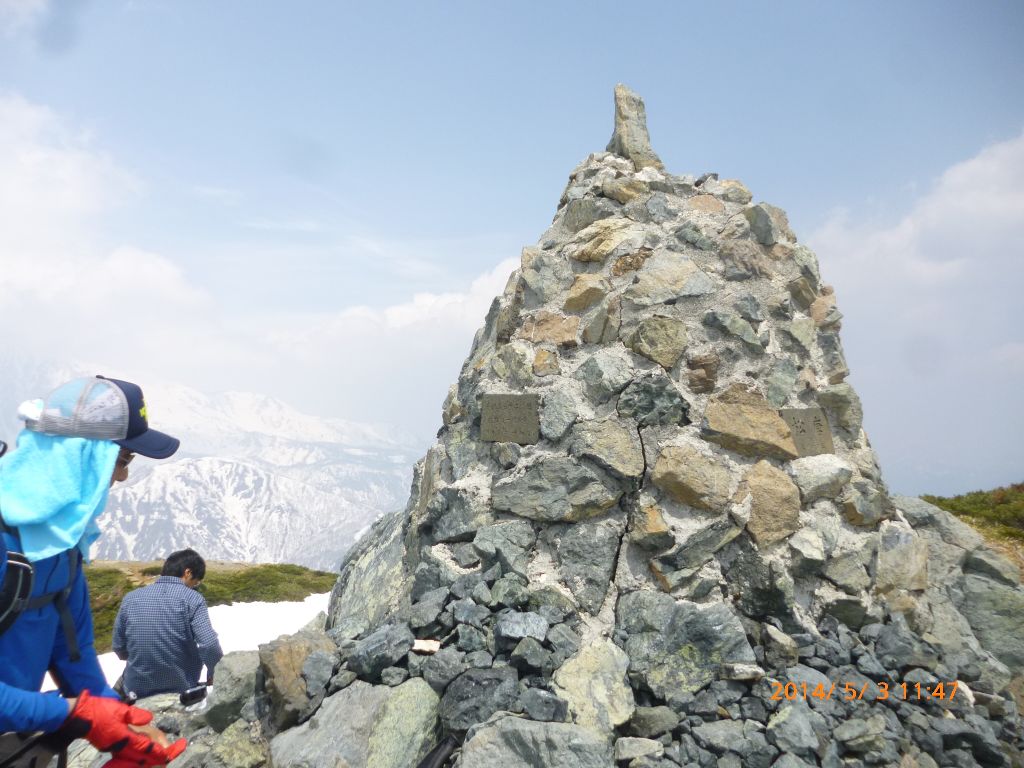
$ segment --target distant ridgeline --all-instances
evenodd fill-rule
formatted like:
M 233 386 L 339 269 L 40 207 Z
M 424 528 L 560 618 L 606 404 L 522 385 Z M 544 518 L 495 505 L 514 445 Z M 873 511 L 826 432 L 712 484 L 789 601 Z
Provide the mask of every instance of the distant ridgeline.
M 214 755 L 238 728 L 261 735 L 246 742 L 275 766 L 413 766 L 449 734 L 463 746 L 449 766 L 550 768 L 711 766 L 1020 765 L 1023 732 L 1016 704 L 1024 700 L 1024 594 L 1018 570 L 952 515 L 922 500 L 890 496 L 862 425 L 861 401 L 849 383 L 839 332 L 842 315 L 811 251 L 798 243 L 782 210 L 753 198 L 739 181 L 668 174 L 649 144 L 642 100 L 621 85 L 615 91 L 615 131 L 606 152 L 593 154 L 572 172 L 551 227 L 529 248 L 490 310 L 446 402 L 438 441 L 418 464 L 407 509 L 380 521 L 347 558 L 333 593 L 327 632 L 303 632 L 263 647 L 249 662 L 256 696 L 231 727 L 197 736 L 194 749 Z

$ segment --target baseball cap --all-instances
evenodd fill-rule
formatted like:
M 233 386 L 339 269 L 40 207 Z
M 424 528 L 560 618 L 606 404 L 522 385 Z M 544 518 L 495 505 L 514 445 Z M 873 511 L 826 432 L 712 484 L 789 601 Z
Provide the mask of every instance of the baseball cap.
M 131 452 L 158 459 L 170 457 L 178 448 L 180 443 L 178 439 L 149 427 L 147 410 L 141 388 L 134 383 L 98 376 L 73 379 L 55 389 L 43 400 L 23 405 L 19 412 L 29 430 L 55 435 L 111 440 Z
M 0 546 L 0 636 L 13 624 L 20 612 L 20 608 L 31 594 L 33 583 L 33 569 L 24 556 L 17 552 L 7 551 L 5 547 Z

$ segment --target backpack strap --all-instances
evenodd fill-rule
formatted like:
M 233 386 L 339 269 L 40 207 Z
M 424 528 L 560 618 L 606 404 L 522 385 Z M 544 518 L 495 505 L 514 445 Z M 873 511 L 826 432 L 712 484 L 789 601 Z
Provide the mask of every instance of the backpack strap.
M 36 610 L 53 603 L 59 615 L 62 628 L 68 647 L 70 661 L 76 662 L 82 659 L 73 617 L 68 602 L 69 598 L 82 563 L 81 551 L 76 547 L 68 551 L 68 581 L 63 589 L 30 598 L 25 601 L 23 610 Z
M 62 589 L 15 602 L 15 612 L 39 609 L 53 603 L 58 613 L 68 649 L 70 661 L 77 662 L 82 658 L 73 617 L 68 602 L 72 590 L 82 564 L 82 555 L 77 546 L 67 551 L 68 561 L 68 581 Z M 17 530 L 7 525 L 3 520 L 2 513 L 0 513 L 0 534 L 5 534 L 14 538 L 20 549 L 20 541 Z

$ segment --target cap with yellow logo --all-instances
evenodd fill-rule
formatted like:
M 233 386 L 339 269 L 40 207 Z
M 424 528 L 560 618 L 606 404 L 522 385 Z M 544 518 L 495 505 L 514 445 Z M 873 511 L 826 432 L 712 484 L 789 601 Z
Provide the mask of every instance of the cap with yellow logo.
M 147 410 L 141 388 L 133 383 L 101 376 L 71 380 L 54 390 L 44 400 L 25 403 L 19 411 L 19 416 L 25 420 L 27 428 L 33 431 L 57 435 L 111 440 L 132 452 L 158 459 L 170 457 L 179 447 L 179 440 L 149 427 Z

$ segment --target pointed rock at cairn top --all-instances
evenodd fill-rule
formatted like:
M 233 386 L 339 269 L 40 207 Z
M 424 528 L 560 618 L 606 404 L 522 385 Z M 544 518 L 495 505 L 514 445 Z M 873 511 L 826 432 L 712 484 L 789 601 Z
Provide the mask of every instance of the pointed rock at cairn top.
M 633 161 L 637 172 L 647 167 L 653 167 L 659 170 L 664 170 L 663 164 L 651 147 L 646 121 L 645 105 L 641 97 L 622 84 L 615 86 L 615 123 L 614 132 L 606 150 Z

